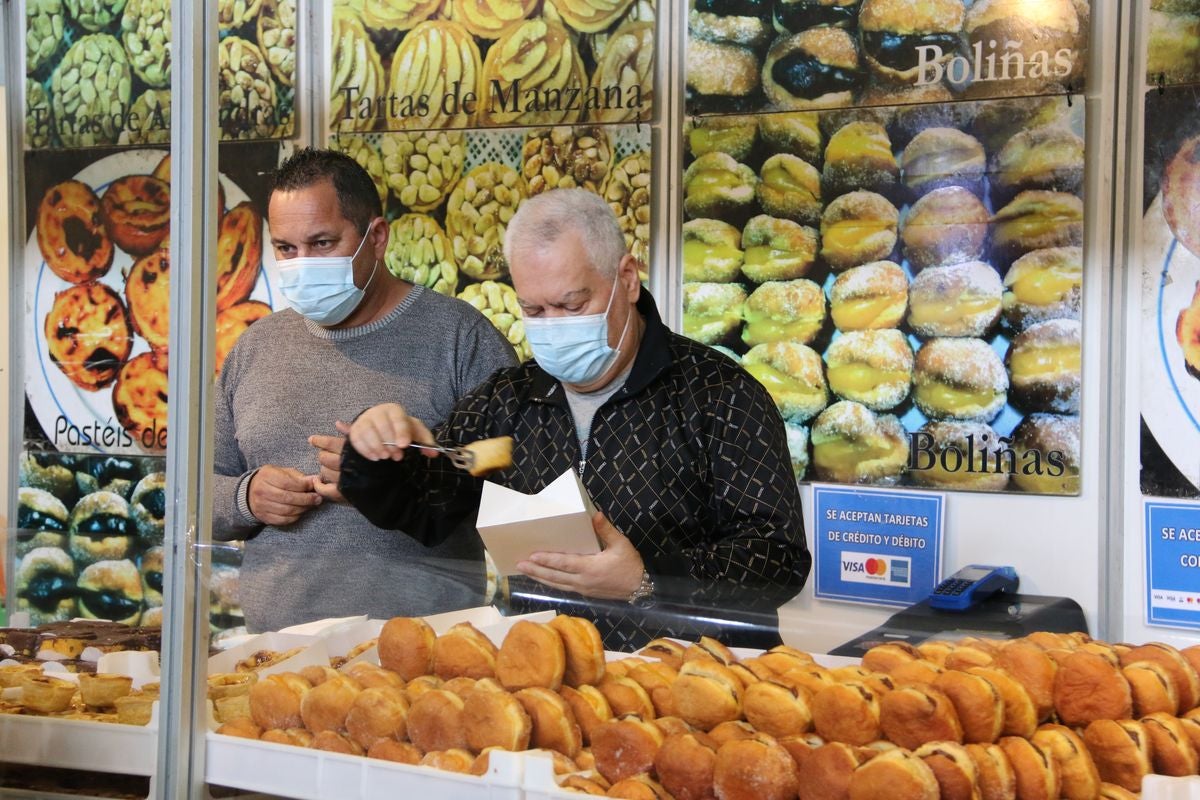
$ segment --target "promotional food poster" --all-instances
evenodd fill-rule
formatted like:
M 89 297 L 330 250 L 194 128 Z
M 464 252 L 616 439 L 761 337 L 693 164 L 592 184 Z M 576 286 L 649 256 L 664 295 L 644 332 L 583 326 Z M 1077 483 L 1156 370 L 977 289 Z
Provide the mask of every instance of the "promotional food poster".
M 166 445 L 168 353 L 170 160 L 165 149 L 95 149 L 25 153 L 26 228 L 24 312 L 29 324 L 24 336 L 26 439 L 62 452 L 139 455 L 161 454 Z M 270 271 L 263 268 L 267 183 L 263 177 L 279 163 L 279 144 L 222 144 L 217 265 L 217 366 L 249 324 L 271 312 L 280 300 Z
M 1091 14 L 1088 0 L 788 0 L 689 0 L 688 43 L 686 58 L 687 106 L 689 114 L 741 113 L 758 109 L 803 110 L 861 105 L 944 102 L 951 100 L 1083 92 Z
M 1148 32 L 1146 80 L 1147 84 L 1162 86 L 1200 81 L 1200 0 L 1146 0 L 1148 19 L 1146 26 Z
M 25 82 L 25 149 L 162 144 L 170 139 L 171 29 L 170 0 L 25 0 L 26 77 Z M 295 130 L 296 0 L 219 0 L 219 122 L 222 140 L 291 138 Z
M 767 387 L 786 420 L 796 475 L 820 482 L 919 486 L 939 489 L 1074 495 L 1080 488 L 1081 309 L 1084 265 L 1083 238 L 1084 108 L 1067 96 L 691 119 L 685 130 L 686 168 L 683 177 L 683 316 L 685 333 L 736 358 Z
M 329 11 L 331 65 L 328 86 L 331 131 L 430 130 L 480 127 L 593 123 L 649 122 L 652 114 L 655 37 L 655 0 L 403 0 L 336 0 Z
M 493 130 L 489 129 L 340 134 L 331 137 L 330 146 L 351 154 L 374 178 L 392 228 L 385 263 L 394 275 L 468 302 L 485 314 L 514 347 L 522 361 L 531 355 L 502 247 L 507 223 L 525 199 L 550 189 L 581 187 L 602 195 L 617 216 L 631 253 L 648 269 L 650 233 L 651 172 L 650 129 L 642 126 L 622 125 Z
M 1157 133 L 1145 138 L 1142 240 L 1143 254 L 1141 364 L 1141 488 L 1144 495 L 1174 497 L 1200 497 L 1200 89 L 1179 87 L 1145 92 L 1145 129 Z

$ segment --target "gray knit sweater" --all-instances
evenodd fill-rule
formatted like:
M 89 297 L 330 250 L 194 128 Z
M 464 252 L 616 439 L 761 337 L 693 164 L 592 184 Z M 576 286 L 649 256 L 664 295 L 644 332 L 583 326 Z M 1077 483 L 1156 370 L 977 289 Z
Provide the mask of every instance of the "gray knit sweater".
M 252 472 L 263 465 L 290 467 L 308 475 L 317 472 L 316 450 L 306 440 L 311 434 L 335 434 L 334 420 L 350 421 L 368 407 L 383 402 L 398 402 L 430 427 L 444 419 L 456 401 L 497 369 L 516 364 L 512 348 L 480 313 L 465 303 L 417 287 L 384 319 L 353 329 L 327 330 L 286 309 L 254 323 L 241 337 L 224 363 L 215 402 L 215 470 L 213 539 L 246 539 L 240 586 L 241 602 L 250 631 L 272 630 L 317 618 L 366 614 L 382 619 L 398 615 L 423 615 L 481 604 L 485 583 L 482 545 L 472 525 L 467 525 L 444 544 L 427 549 L 403 533 L 375 528 L 350 506 L 326 502 L 287 527 L 263 526 L 250 515 L 244 497 Z

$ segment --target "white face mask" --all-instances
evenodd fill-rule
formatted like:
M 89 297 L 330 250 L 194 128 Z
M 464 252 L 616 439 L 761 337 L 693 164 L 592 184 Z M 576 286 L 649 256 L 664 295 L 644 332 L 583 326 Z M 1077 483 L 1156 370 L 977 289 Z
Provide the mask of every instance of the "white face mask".
M 277 261 L 280 277 L 280 290 L 288 302 L 296 311 L 319 325 L 330 326 L 339 324 L 349 316 L 362 301 L 378 266 L 377 259 L 366 285 L 360 290 L 354 282 L 353 263 L 370 234 L 370 227 L 352 256 L 300 257 Z
M 535 359 L 540 367 L 550 375 L 565 383 L 579 385 L 589 384 L 603 376 L 617 359 L 632 317 L 632 309 L 628 315 L 616 348 L 608 345 L 608 316 L 619 288 L 620 273 L 618 269 L 608 304 L 604 312 L 589 315 L 547 318 L 524 318 L 524 328 Z

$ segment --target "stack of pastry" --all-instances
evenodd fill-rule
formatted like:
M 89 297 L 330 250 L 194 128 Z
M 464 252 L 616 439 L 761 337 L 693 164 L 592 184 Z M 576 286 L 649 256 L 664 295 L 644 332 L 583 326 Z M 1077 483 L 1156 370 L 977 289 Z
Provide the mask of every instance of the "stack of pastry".
M 18 714 L 66 719 L 144 725 L 149 723 L 151 705 L 157 698 L 157 684 L 148 684 L 137 690 L 132 689 L 133 677 L 112 673 L 80 673 L 73 682 L 43 671 L 41 664 L 0 664 L 0 690 L 14 689 L 13 699 L 0 699 L 0 714 Z

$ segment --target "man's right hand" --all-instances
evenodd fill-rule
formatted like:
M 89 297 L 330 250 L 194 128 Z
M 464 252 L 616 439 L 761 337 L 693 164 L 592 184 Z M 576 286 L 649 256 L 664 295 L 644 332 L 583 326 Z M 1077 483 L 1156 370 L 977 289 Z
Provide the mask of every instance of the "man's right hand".
M 388 459 L 401 460 L 404 456 L 405 450 L 412 442 L 436 444 L 432 434 L 419 419 L 408 416 L 404 408 L 398 404 L 390 403 L 373 407 L 364 412 L 352 423 L 348 436 L 350 443 L 359 454 L 371 461 Z
M 306 476 L 294 469 L 268 465 L 258 469 L 251 479 L 247 498 L 251 513 L 264 524 L 275 526 L 285 526 L 297 521 L 302 515 L 321 504 L 322 498 L 314 489 L 312 477 Z

